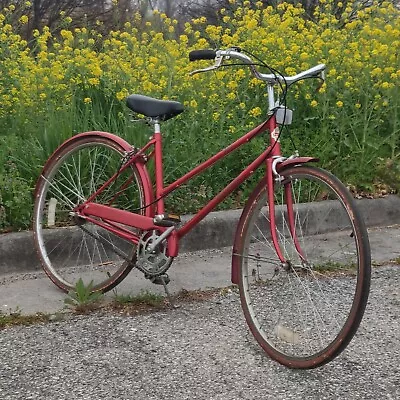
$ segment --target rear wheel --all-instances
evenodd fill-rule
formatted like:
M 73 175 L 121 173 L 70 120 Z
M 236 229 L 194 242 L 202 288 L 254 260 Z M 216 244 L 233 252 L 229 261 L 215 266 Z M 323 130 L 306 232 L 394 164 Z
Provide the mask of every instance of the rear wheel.
M 284 262 L 278 258 L 270 233 L 270 216 L 267 205 L 265 184 L 260 184 L 249 200 L 239 224 L 233 256 L 239 258 L 239 286 L 242 305 L 247 322 L 255 338 L 270 357 L 291 368 L 314 368 L 331 360 L 345 348 L 355 333 L 361 321 L 367 301 L 370 282 L 370 252 L 367 231 L 350 194 L 341 182 L 332 175 L 321 169 L 307 166 L 291 167 L 280 174 L 283 179 L 275 185 L 275 211 L 276 231 Z M 295 235 L 291 234 L 285 196 L 285 188 L 293 200 L 294 227 Z
M 124 150 L 115 140 L 100 136 L 84 136 L 66 143 L 51 157 L 37 183 L 34 211 L 34 239 L 43 268 L 52 281 L 65 292 L 75 288 L 77 281 L 81 278 L 86 286 L 92 284 L 92 290 L 106 292 L 122 281 L 132 268 L 136 259 L 136 246 L 105 229 L 81 218 L 73 212 L 74 208 L 86 200 L 120 169 Z M 136 167 L 133 165 L 119 174 L 117 179 L 96 196 L 94 202 L 141 213 L 145 204 L 143 185 Z M 132 232 L 134 228 L 124 227 Z

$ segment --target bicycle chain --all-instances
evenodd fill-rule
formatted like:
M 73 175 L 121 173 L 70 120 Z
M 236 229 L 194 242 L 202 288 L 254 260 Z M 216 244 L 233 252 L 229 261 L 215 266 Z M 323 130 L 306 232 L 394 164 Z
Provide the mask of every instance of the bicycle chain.
M 131 262 L 133 261 L 127 257 L 122 251 L 117 248 L 111 243 L 101 236 L 99 234 L 91 232 L 87 229 L 82 226 L 78 227 L 90 236 L 97 240 L 106 245 L 111 246 L 111 250 L 130 264 L 133 264 L 133 267 L 137 269 L 145 275 L 146 277 L 149 276 L 148 270 L 147 270 L 139 265 L 138 266 L 137 260 L 137 256 L 135 252 L 135 262 Z M 165 274 L 165 272 L 161 271 L 159 272 L 155 272 L 150 275 L 152 277 L 156 277 Z
M 145 272 L 141 267 L 137 265 L 136 261 L 133 263 L 132 260 L 127 257 L 122 251 L 117 248 L 104 238 L 98 234 L 96 233 L 91 232 L 87 229 L 82 226 L 78 227 L 90 236 L 97 240 L 98 240 L 103 244 L 110 246 L 112 251 L 119 256 L 129 263 L 129 264 L 134 264 L 133 266 L 139 270 L 143 273 L 145 273 Z

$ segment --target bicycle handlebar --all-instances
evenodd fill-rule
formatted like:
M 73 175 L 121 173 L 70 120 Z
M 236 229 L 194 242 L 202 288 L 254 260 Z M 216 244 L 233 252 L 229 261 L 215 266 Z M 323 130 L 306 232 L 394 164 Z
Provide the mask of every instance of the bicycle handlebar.
M 214 50 L 194 50 L 189 53 L 189 60 L 191 61 L 202 60 L 215 59 L 216 57 L 216 51 Z
M 300 80 L 307 78 L 321 78 L 324 82 L 325 78 L 324 71 L 326 67 L 325 64 L 320 64 L 293 76 L 285 76 L 278 74 L 271 73 L 269 74 L 259 72 L 256 68 L 255 64 L 249 56 L 241 52 L 239 48 L 232 48 L 224 50 L 213 50 L 207 49 L 190 51 L 189 56 L 190 61 L 215 59 L 215 65 L 213 66 L 191 72 L 191 75 L 216 69 L 222 66 L 224 60 L 232 58 L 240 60 L 246 65 L 248 65 L 251 71 L 255 77 L 270 84 L 274 84 L 280 82 L 290 85 Z

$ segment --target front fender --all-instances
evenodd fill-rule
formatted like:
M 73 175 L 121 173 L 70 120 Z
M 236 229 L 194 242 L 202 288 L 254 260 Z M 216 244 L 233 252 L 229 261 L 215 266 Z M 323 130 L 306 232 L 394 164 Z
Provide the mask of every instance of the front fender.
M 246 225 L 252 207 L 257 201 L 266 185 L 266 180 L 264 177 L 257 185 L 249 197 L 243 210 L 236 229 L 232 253 L 231 282 L 234 284 L 239 284 L 241 258 L 242 258 L 245 235 L 244 229 Z M 317 162 L 318 158 L 308 157 L 298 157 L 294 158 L 288 159 L 282 162 L 277 164 L 276 169 L 278 173 L 283 171 L 288 168 L 293 166 L 300 165 L 310 162 Z
M 297 165 L 301 165 L 310 162 L 318 162 L 319 160 L 318 158 L 310 157 L 294 157 L 296 158 L 291 158 L 287 159 L 282 162 L 277 164 L 276 169 L 278 173 L 286 168 L 291 167 Z

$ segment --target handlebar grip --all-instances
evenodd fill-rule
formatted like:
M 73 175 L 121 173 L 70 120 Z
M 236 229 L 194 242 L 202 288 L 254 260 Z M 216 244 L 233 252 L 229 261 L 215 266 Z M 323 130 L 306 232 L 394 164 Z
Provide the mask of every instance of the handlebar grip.
M 190 61 L 203 60 L 208 60 L 215 59 L 216 55 L 216 51 L 214 50 L 209 50 L 206 49 L 202 50 L 194 50 L 189 53 L 189 59 Z

